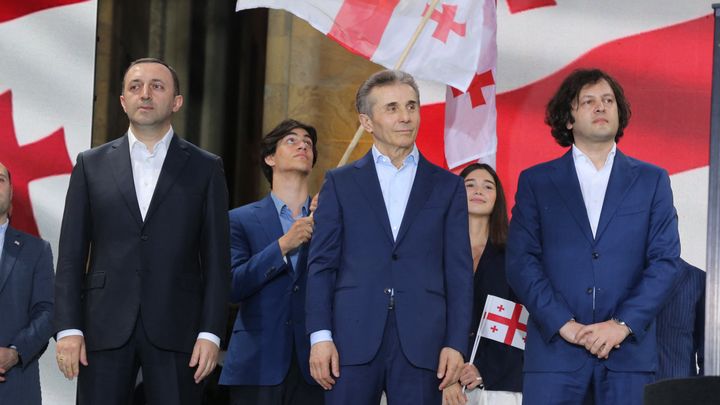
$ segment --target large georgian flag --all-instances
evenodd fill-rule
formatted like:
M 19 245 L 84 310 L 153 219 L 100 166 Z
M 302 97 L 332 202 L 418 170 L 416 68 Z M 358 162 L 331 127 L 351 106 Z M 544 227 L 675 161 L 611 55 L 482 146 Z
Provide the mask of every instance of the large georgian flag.
M 604 0 L 498 0 L 498 60 L 496 81 L 497 129 L 497 168 L 508 198 L 508 206 L 512 207 L 519 172 L 531 165 L 557 157 L 565 151 L 554 142 L 544 121 L 544 107 L 566 74 L 579 67 L 599 67 L 616 77 L 623 86 L 632 105 L 633 115 L 618 148 L 630 155 L 665 168 L 669 171 L 679 216 L 684 258 L 699 267 L 705 268 L 706 227 L 711 75 L 713 43 L 713 23 L 711 2 L 700 0 Z M 436 163 L 447 166 L 451 161 L 445 154 L 447 140 L 442 138 L 444 115 L 444 94 L 439 93 L 433 101 L 423 95 L 422 120 L 418 142 L 423 153 Z
M 388 68 L 394 67 L 414 33 L 431 1 L 419 0 L 237 0 L 236 10 L 264 7 L 286 10 L 307 21 L 315 28 L 353 52 Z M 482 10 L 484 1 L 470 0 L 443 0 L 432 13 L 430 19 L 401 68 L 419 78 L 443 82 L 465 91 L 475 76 L 480 50 L 479 39 L 483 30 Z
M 56 255 L 65 195 L 74 158 L 79 152 L 90 147 L 92 117 L 97 5 L 96 0 L 23 0 L 0 2 L 0 104 L 0 159 L 12 172 L 14 194 L 11 224 L 15 227 L 42 237 L 50 242 Z M 53 341 L 40 362 L 44 404 L 74 404 L 74 384 L 63 379 L 54 362 Z

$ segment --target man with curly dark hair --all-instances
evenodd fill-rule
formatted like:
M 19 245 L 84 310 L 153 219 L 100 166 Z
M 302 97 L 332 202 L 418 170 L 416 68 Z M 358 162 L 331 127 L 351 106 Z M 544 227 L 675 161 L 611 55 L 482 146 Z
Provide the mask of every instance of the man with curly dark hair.
M 625 155 L 617 147 L 631 116 L 629 104 L 619 83 L 601 69 L 576 70 L 566 78 L 547 106 L 546 121 L 559 145 L 572 148 L 560 158 L 530 168 L 521 173 L 507 244 L 507 275 L 511 286 L 530 311 L 525 358 L 523 396 L 536 404 L 579 404 L 591 399 L 596 404 L 642 404 L 643 385 L 653 381 L 657 362 L 655 317 L 668 297 L 681 271 L 679 264 L 680 243 L 669 178 L 665 170 Z

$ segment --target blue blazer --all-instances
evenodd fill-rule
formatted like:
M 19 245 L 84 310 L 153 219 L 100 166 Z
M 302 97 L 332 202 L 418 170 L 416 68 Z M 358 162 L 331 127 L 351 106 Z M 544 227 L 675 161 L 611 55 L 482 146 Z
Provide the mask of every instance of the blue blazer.
M 297 269 L 293 269 L 291 262 L 285 263 L 278 242 L 283 232 L 276 208 L 269 193 L 263 200 L 230 210 L 231 252 L 232 274 L 231 300 L 240 304 L 219 384 L 228 385 L 278 385 L 284 380 L 288 372 L 294 347 L 300 368 L 307 383 L 316 384 L 309 373 L 309 341 L 305 331 L 305 287 L 307 276 L 307 244 L 300 247 Z
M 0 384 L 0 402 L 11 404 L 41 404 L 41 398 L 38 359 L 46 348 L 53 331 L 52 325 L 54 294 L 54 274 L 51 249 L 47 242 L 8 226 L 6 231 L 0 266 L 0 309 L 2 316 L 0 323 L 0 346 L 16 345 L 21 361 L 6 374 L 6 381 Z
M 339 353 L 340 365 L 356 365 L 370 362 L 378 351 L 382 338 L 390 300 L 390 288 L 394 288 L 395 313 L 400 341 L 405 355 L 414 366 L 436 370 L 441 347 L 452 347 L 465 355 L 472 308 L 472 259 L 469 240 L 466 192 L 461 178 L 430 163 L 421 155 L 409 198 L 397 237 L 394 241 L 372 155 L 369 151 L 363 158 L 351 164 L 328 172 L 319 197 L 319 205 L 314 217 L 316 226 L 310 248 L 307 300 L 307 331 L 330 330 Z
M 592 234 L 575 169 L 571 150 L 560 158 L 528 169 L 521 173 L 507 243 L 506 268 L 510 285 L 530 312 L 524 370 L 534 372 L 569 372 L 579 369 L 591 354 L 585 348 L 568 343 L 559 336 L 558 331 L 571 317 L 586 325 L 615 318 L 625 321 L 633 332 L 604 362 L 608 370 L 628 372 L 652 372 L 657 364 L 655 317 L 668 297 L 681 270 L 679 263 L 680 247 L 677 224 L 668 174 L 664 170 L 629 157 L 617 149 L 595 238 Z
M 686 269 L 684 274 L 674 289 L 671 297 L 657 317 L 658 360 L 659 364 L 655 379 L 677 378 L 704 375 L 704 349 L 705 303 L 706 273 L 698 268 L 682 260 L 681 265 Z

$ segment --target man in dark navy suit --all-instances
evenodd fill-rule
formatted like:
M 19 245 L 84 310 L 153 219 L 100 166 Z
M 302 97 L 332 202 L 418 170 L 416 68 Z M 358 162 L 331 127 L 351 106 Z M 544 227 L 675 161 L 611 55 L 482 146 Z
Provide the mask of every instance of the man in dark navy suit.
M 173 130 L 172 117 L 184 104 L 175 70 L 162 60 L 143 58 L 133 62 L 125 72 L 120 102 L 130 122 L 127 133 L 118 139 L 79 154 L 70 179 L 62 223 L 56 285 L 57 363 L 66 378 L 78 377 L 78 404 L 127 404 L 134 387 L 136 374 L 141 367 L 146 397 L 152 403 L 175 404 L 199 404 L 202 397 L 203 381 L 216 366 L 221 338 L 225 334 L 230 272 L 228 211 L 228 193 L 221 159 L 180 138 Z
M 671 378 L 677 378 L 704 375 L 704 338 L 705 316 L 705 287 L 706 273 L 700 269 L 682 260 L 681 265 L 685 269 L 671 296 L 657 317 L 658 367 L 655 376 L 657 380 Z
M 308 363 L 309 343 L 305 330 L 305 288 L 307 277 L 307 261 L 308 243 L 313 233 L 313 219 L 310 215 L 312 209 L 308 189 L 308 180 L 317 157 L 317 137 L 315 128 L 288 118 L 261 139 L 261 163 L 263 172 L 271 186 L 271 193 L 259 201 L 231 210 L 230 215 L 232 274 L 231 300 L 240 304 L 219 384 L 230 385 L 231 405 L 322 405 L 323 391 L 310 376 Z
M 0 403 L 32 405 L 42 404 L 38 360 L 47 346 L 48 341 L 52 334 L 53 292 L 53 283 L 54 275 L 50 245 L 45 241 L 15 229 L 9 226 L 9 214 L 12 197 L 11 175 L 8 169 L 0 162 L 0 310 L 2 317 L 0 324 Z
M 307 330 L 311 335 L 310 367 L 313 377 L 327 390 L 326 401 L 330 404 L 379 404 L 382 391 L 387 393 L 388 403 L 436 404 L 441 402 L 440 390 L 458 381 L 458 374 L 466 354 L 472 307 L 472 259 L 469 240 L 466 192 L 461 178 L 428 162 L 419 152 L 415 144 L 420 117 L 419 91 L 413 77 L 401 71 L 382 71 L 371 76 L 358 90 L 356 104 L 362 126 L 373 137 L 373 146 L 362 159 L 328 172 L 321 190 L 315 219 L 316 227 L 310 249 L 307 300 Z

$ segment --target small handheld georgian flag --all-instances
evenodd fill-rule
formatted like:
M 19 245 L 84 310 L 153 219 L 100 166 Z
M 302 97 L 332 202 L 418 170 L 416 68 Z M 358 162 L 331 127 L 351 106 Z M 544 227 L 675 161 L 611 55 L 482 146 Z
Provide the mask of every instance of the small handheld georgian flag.
M 488 295 L 486 302 L 482 320 L 478 331 L 478 335 L 519 348 L 524 350 L 527 331 L 527 322 L 529 314 L 523 305 L 492 295 Z

